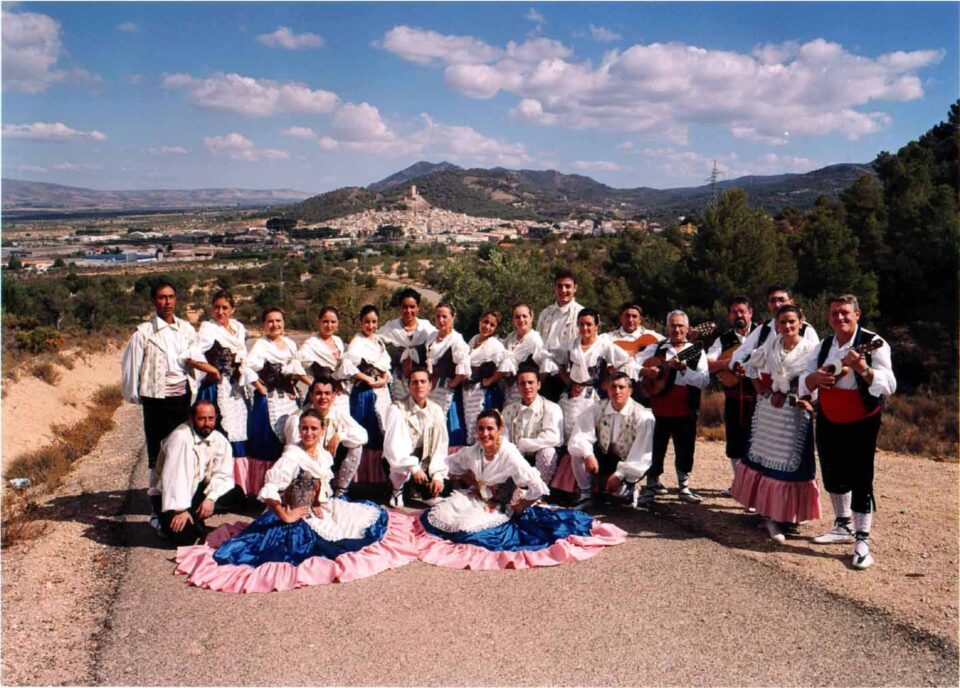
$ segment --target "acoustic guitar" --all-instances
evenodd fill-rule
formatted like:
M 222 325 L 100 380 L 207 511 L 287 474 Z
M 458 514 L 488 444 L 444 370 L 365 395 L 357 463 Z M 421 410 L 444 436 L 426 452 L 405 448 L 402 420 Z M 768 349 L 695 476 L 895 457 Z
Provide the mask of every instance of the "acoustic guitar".
M 716 373 L 716 377 L 724 388 L 731 388 L 738 385 L 742 377 L 742 375 L 736 373 L 728 368 L 724 368 Z M 733 355 L 740 347 L 742 343 L 737 343 L 721 353 L 717 360 L 720 361 L 729 361 Z
M 675 382 L 677 370 L 669 366 L 664 353 L 650 357 L 641 364 L 645 368 L 656 368 L 657 372 L 656 376 L 651 378 L 644 378 L 641 383 L 642 390 L 650 397 L 663 395 L 670 391 Z M 677 354 L 676 359 L 685 364 L 698 359 L 703 350 L 703 345 L 701 341 L 697 341 Z M 691 329 L 696 332 L 698 339 L 707 336 L 717 328 L 713 322 L 705 322 Z
M 658 344 L 661 341 L 655 336 L 646 332 L 645 334 L 633 341 L 625 340 L 613 340 L 615 344 L 625 351 L 632 357 L 636 355 L 640 350 L 650 345 Z
M 842 357 L 834 357 L 825 362 L 821 369 L 839 379 L 850 372 L 850 367 L 842 365 Z M 878 337 L 869 342 L 853 348 L 860 355 L 873 351 L 879 348 L 883 345 L 884 341 Z

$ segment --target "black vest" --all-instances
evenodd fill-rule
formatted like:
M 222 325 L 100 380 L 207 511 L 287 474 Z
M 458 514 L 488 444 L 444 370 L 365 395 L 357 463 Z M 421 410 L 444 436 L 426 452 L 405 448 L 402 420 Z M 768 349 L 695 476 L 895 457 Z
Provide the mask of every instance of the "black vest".
M 867 411 L 871 412 L 879 406 L 882 398 L 870 394 L 868 384 L 861 376 L 851 372 L 854 376 L 855 381 Z M 853 348 L 871 342 L 877 335 L 862 328 L 858 327 L 851 346 Z M 834 337 L 830 336 L 822 340 L 821 346 L 817 360 L 818 368 L 823 366 L 826 362 Z M 873 364 L 871 352 L 866 352 L 864 356 L 869 367 Z

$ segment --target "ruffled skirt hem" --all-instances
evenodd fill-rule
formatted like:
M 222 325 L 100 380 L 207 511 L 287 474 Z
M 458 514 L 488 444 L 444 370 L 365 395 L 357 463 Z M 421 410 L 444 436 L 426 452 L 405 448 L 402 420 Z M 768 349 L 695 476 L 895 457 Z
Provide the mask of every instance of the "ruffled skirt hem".
M 742 505 L 747 508 L 756 508 L 756 504 L 757 492 L 760 481 L 763 477 L 761 472 L 747 465 L 742 460 L 736 464 L 734 481 L 730 489 L 731 496 Z
M 822 518 L 817 480 L 801 481 L 784 481 L 764 476 L 759 481 L 756 492 L 755 507 L 758 513 L 777 522 L 798 523 Z
M 246 523 L 224 524 L 209 534 L 205 544 L 178 548 L 176 556 L 177 564 L 176 573 L 188 575 L 187 582 L 193 586 L 230 593 L 252 593 L 290 590 L 309 586 L 348 582 L 363 579 L 392 568 L 397 568 L 418 559 L 418 548 L 413 536 L 412 514 L 389 510 L 387 532 L 382 539 L 355 552 L 344 553 L 335 559 L 314 556 L 296 566 L 282 562 L 268 562 L 255 567 L 247 565 L 217 564 L 212 556 L 219 545 L 245 529 Z
M 626 532 L 614 525 L 594 521 L 589 537 L 573 535 L 557 541 L 545 549 L 529 551 L 501 551 L 491 550 L 475 545 L 454 543 L 428 533 L 418 518 L 414 518 L 413 528 L 419 549 L 420 560 L 438 567 L 460 569 L 484 570 L 525 569 L 547 566 L 554 566 L 588 559 L 598 554 L 606 547 L 621 544 L 626 540 Z

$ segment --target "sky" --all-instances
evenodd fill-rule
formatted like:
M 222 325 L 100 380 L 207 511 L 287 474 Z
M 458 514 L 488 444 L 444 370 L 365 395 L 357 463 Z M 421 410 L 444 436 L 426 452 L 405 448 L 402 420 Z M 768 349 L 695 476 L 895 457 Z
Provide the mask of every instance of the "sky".
M 283 3 L 67 3 L 2 3 L 2 176 L 98 189 L 285 188 L 317 193 L 345 186 L 369 184 L 420 160 L 447 161 L 463 166 L 550 169 L 586 175 L 617 188 L 698 186 L 706 182 L 715 161 L 723 180 L 745 175 L 805 172 L 834 163 L 869 163 L 881 150 L 894 151 L 944 119 L 960 92 L 960 3 L 595 3 Z

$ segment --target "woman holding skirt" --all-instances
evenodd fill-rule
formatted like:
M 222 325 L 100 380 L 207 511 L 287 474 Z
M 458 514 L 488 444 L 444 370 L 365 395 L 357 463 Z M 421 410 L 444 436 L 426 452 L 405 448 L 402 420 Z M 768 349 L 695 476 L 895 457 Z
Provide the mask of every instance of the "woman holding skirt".
M 179 548 L 177 554 L 178 572 L 187 574 L 192 585 L 231 592 L 265 592 L 365 578 L 384 570 L 402 565 L 416 558 L 409 515 L 392 513 L 370 502 L 330 498 L 332 456 L 321 446 L 322 424 L 319 413 L 309 408 L 300 418 L 300 442 L 286 446 L 281 457 L 268 472 L 258 498 L 266 504 L 267 510 L 249 525 L 235 524 L 222 526 L 209 535 L 205 545 Z
M 190 356 L 194 360 L 205 361 L 211 369 L 205 373 L 199 388 L 198 399 L 212 402 L 217 410 L 218 428 L 231 443 L 234 459 L 234 481 L 243 488 L 242 480 L 248 473 L 248 451 L 247 447 L 248 403 L 246 389 L 259 377 L 247 367 L 246 331 L 243 325 L 232 318 L 235 308 L 235 301 L 231 292 L 224 290 L 216 293 L 212 301 L 213 321 L 204 321 L 200 326 L 198 336 Z
M 482 410 L 495 409 L 502 412 L 504 404 L 503 391 L 499 383 L 502 373 L 499 369 L 506 352 L 503 345 L 495 334 L 501 320 L 500 312 L 489 308 L 482 314 L 479 324 L 479 333 L 469 340 L 471 375 L 463 382 L 464 421 L 467 431 L 467 444 L 473 444 L 476 440 L 475 430 L 477 417 Z
M 600 523 L 584 512 L 535 506 L 536 502 L 549 491 L 536 469 L 528 464 L 515 446 L 501 437 L 503 422 L 499 412 L 493 409 L 481 412 L 477 422 L 477 444 L 462 449 L 448 458 L 450 477 L 465 482 L 469 489 L 454 491 L 451 496 L 424 512 L 415 523 L 421 561 L 449 568 L 491 569 L 524 568 L 556 565 L 589 558 L 600 552 L 603 547 L 623 543 L 627 533 L 614 526 Z
M 801 310 L 793 305 L 785 305 L 777 311 L 776 319 L 778 334 L 751 356 L 751 363 L 760 376 L 752 380 L 758 394 L 756 409 L 753 415 L 748 447 L 737 469 L 731 493 L 740 503 L 765 517 L 767 530 L 771 538 L 778 543 L 784 542 L 786 535 L 796 533 L 796 523 L 821 518 L 814 451 L 812 405 L 809 400 L 797 397 L 798 382 L 809 356 L 817 346 L 799 335 L 804 320 Z
M 248 451 L 247 474 L 239 477 L 238 483 L 247 494 L 256 494 L 259 490 L 267 469 L 281 455 L 285 436 L 284 431 L 287 416 L 298 411 L 297 382 L 311 383 L 297 357 L 297 347 L 294 341 L 284 335 L 284 313 L 279 307 L 268 307 L 263 314 L 263 325 L 264 335 L 255 342 L 247 358 L 247 366 L 258 376 L 252 385 L 255 389 L 253 403 L 248 419 Z
M 464 446 L 467 441 L 467 434 L 464 422 L 462 383 L 471 373 L 470 362 L 470 349 L 461 334 L 454 329 L 455 310 L 451 304 L 442 302 L 435 307 L 435 317 L 436 331 L 428 335 L 426 347 L 426 362 L 431 379 L 432 387 L 429 398 L 440 406 L 446 415 L 449 447 Z

